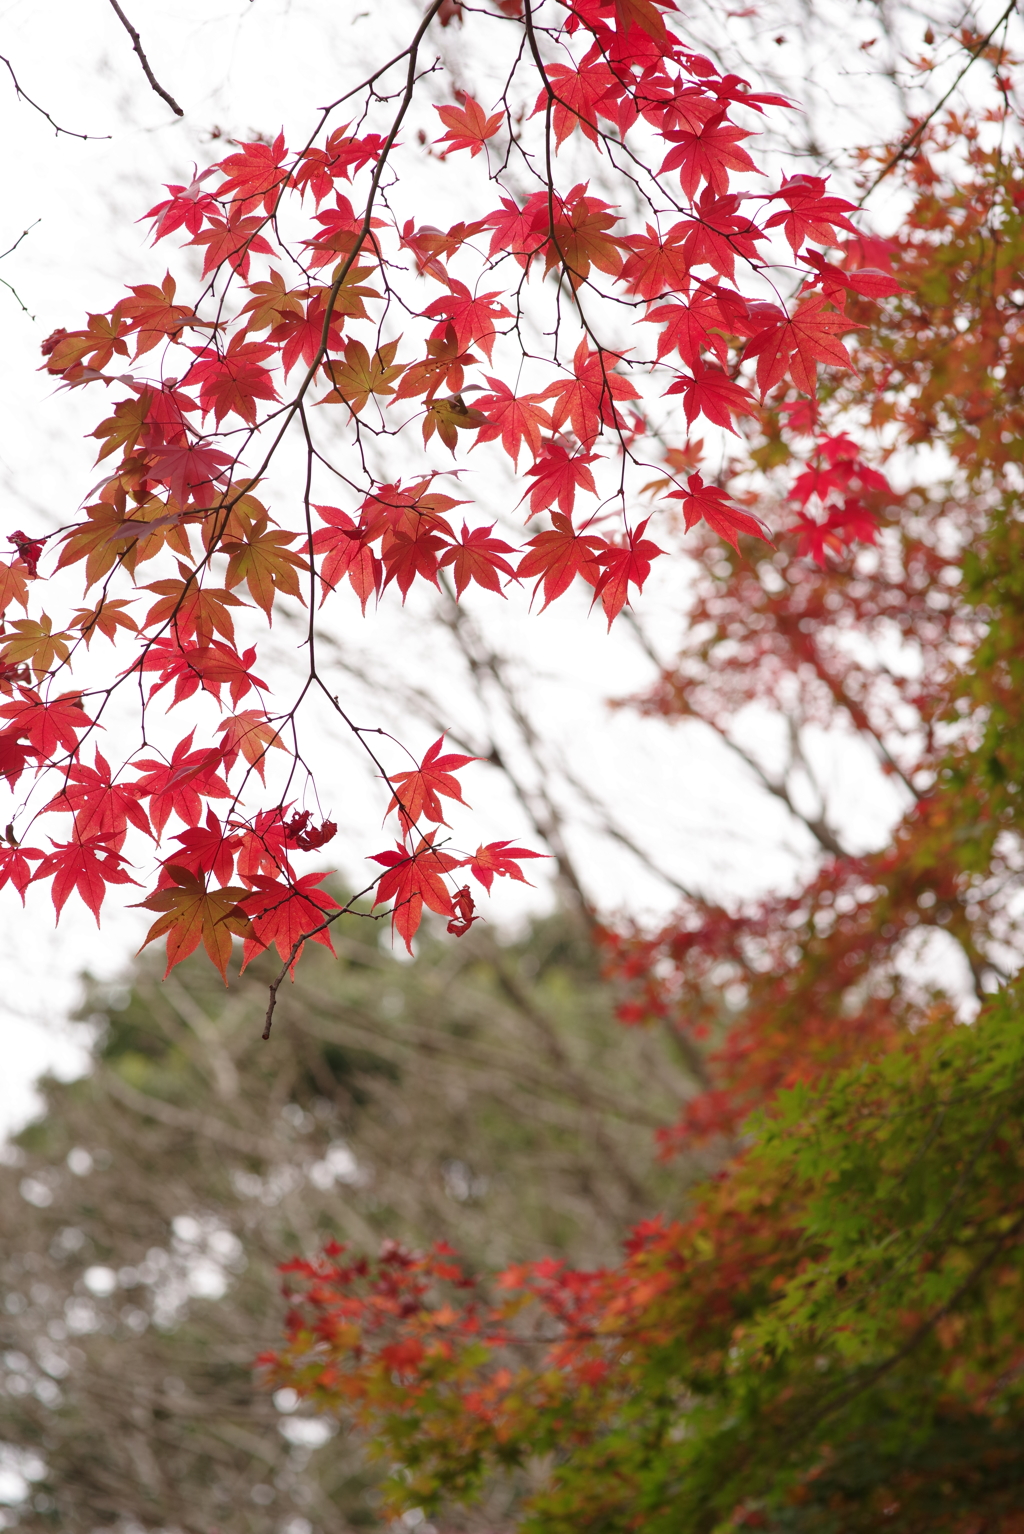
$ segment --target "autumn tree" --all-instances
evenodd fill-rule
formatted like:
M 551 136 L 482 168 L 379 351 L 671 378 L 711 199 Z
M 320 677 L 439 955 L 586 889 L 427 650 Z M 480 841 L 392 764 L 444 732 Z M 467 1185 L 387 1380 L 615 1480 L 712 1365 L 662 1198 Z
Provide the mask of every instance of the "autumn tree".
M 431 1509 L 542 1453 L 552 1460 L 527 1514 L 542 1529 L 718 1526 L 900 1517 L 908 1529 L 1013 1508 L 1018 1206 L 1012 968 L 1015 782 L 1012 750 L 1014 655 L 1014 447 L 1018 163 L 1003 24 L 960 39 L 966 61 L 992 67 L 998 91 L 989 122 L 923 120 L 864 169 L 864 187 L 906 170 L 913 206 L 897 239 L 879 241 L 816 169 L 767 175 L 748 145 L 757 124 L 791 108 L 698 52 L 664 0 L 508 1 L 476 14 L 438 0 L 398 57 L 327 110 L 295 149 L 280 135 L 240 144 L 150 209 L 155 239 L 175 238 L 203 260 L 199 290 L 145 283 L 45 344 L 45 368 L 61 386 L 111 394 L 94 430 L 103 479 L 83 517 L 49 535 L 19 529 L 5 577 L 6 620 L 0 765 L 15 794 L 2 872 L 16 892 L 48 879 L 57 913 L 75 896 L 98 916 L 109 884 L 138 884 L 171 968 L 201 946 L 223 975 L 238 939 L 246 966 L 277 948 L 267 1019 L 304 946 L 384 905 L 410 949 L 426 907 L 463 939 L 478 918 L 473 890 L 525 876 L 540 851 L 511 834 L 471 850 L 448 832 L 472 755 L 438 734 L 411 753 L 351 712 L 325 665 L 315 611 L 342 601 L 387 604 L 425 587 L 500 597 L 520 584 L 543 609 L 580 581 L 611 626 L 659 559 L 684 547 L 699 569 L 691 639 L 641 707 L 704 722 L 742 751 L 731 724 L 750 699 L 770 700 L 791 717 L 792 760 L 764 784 L 800 815 L 828 858 L 806 889 L 740 913 L 694 897 L 661 932 L 609 928 L 606 948 L 627 1024 L 657 1018 L 674 1034 L 698 1088 L 662 1136 L 665 1154 L 703 1140 L 734 1160 L 680 1221 L 639 1226 L 621 1268 L 579 1271 L 552 1259 L 511 1267 L 491 1290 L 454 1257 L 389 1247 L 379 1261 L 331 1247 L 322 1260 L 297 1259 L 290 1343 L 267 1376 L 359 1418 L 395 1462 L 394 1506 Z M 869 743 L 914 803 L 889 849 L 860 857 L 797 791 L 807 726 L 838 721 Z M 318 709 L 340 718 L 372 760 L 397 837 L 359 893 L 343 903 L 301 859 L 331 842 L 342 808 L 313 760 Z M 968 1032 L 901 967 L 901 940 L 924 920 L 953 936 L 992 1009 Z M 496 99 L 425 99 L 430 29 L 462 18 L 505 71 Z M 529 536 L 516 548 L 472 508 L 470 465 L 512 467 Z M 260 624 L 291 604 L 307 603 L 303 674 L 263 675 Z M 459 167 L 460 217 L 446 228 L 418 223 L 423 181 Z M 951 487 L 902 485 L 900 454 L 926 441 L 951 455 Z M 967 1450 L 938 1514 L 929 1463 L 961 1425 Z M 53 609 L 81 574 L 84 606 Z M 884 660 L 891 641 L 914 655 L 917 670 Z
M 779 388 L 760 415 L 748 466 L 781 481 L 792 510 L 776 553 L 704 545 L 687 647 L 638 706 L 681 722 L 698 720 L 752 760 L 735 723 L 751 701 L 770 701 L 790 722 L 790 758 L 761 778 L 819 841 L 822 866 L 801 890 L 736 912 L 693 897 L 658 931 L 620 924 L 606 933 L 609 968 L 625 987 L 624 1024 L 669 1024 L 705 1059 L 705 1085 L 660 1137 L 665 1155 L 713 1142 L 731 1157 L 681 1220 L 639 1226 L 619 1267 L 587 1271 L 523 1262 L 484 1286 L 446 1254 L 389 1254 L 372 1266 L 343 1251 L 296 1267 L 290 1347 L 277 1364 L 317 1401 L 366 1422 L 395 1463 L 394 1503 L 435 1509 L 538 1455 L 552 1456 L 524 1519 L 535 1530 L 688 1529 L 1017 1529 L 1020 1503 L 1022 1183 L 1019 963 L 1019 504 L 1021 153 L 1008 103 L 1012 60 L 991 50 L 998 94 L 985 117 L 947 116 L 865 163 L 865 180 L 898 173 L 911 206 L 894 240 L 846 240 L 843 275 L 880 261 L 902 288 L 875 309 L 851 296 L 845 311 L 861 330 L 855 376 L 833 373 L 816 408 L 801 389 Z M 906 809 L 888 845 L 870 854 L 845 846 L 823 800 L 808 796 L 808 740 L 821 724 L 861 742 L 900 786 Z M 960 958 L 968 996 L 923 983 L 909 956 L 924 933 Z M 922 445 L 946 465 L 945 481 L 911 477 Z M 868 547 L 848 550 L 845 531 L 856 522 Z

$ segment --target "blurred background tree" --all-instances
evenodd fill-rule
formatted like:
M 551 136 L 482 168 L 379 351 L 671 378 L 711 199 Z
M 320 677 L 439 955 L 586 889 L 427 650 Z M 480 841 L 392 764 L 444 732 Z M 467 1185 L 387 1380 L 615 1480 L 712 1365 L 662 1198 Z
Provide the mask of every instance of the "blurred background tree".
M 140 963 L 119 988 L 93 986 L 84 1013 L 94 1038 L 89 1074 L 74 1082 L 44 1081 L 45 1112 L 15 1139 L 0 1170 L 0 1428 L 12 1494 L 27 1480 L 30 1494 L 5 1514 L 8 1528 L 30 1531 L 131 1527 L 237 1531 L 375 1526 L 371 1470 L 321 1420 L 295 1413 L 289 1391 L 272 1397 L 254 1383 L 253 1359 L 279 1340 L 283 1312 L 276 1264 L 335 1238 L 375 1252 L 384 1237 L 420 1246 L 444 1239 L 487 1268 L 552 1253 L 584 1267 L 615 1259 L 623 1230 L 658 1208 L 678 1208 L 689 1178 L 661 1171 L 651 1157 L 651 1129 L 671 1118 L 694 1086 L 670 1036 L 618 1027 L 590 940 L 577 921 L 557 915 L 536 922 L 515 942 L 478 928 L 458 946 L 428 935 L 413 963 L 394 958 L 374 922 L 340 941 L 337 963 L 318 951 L 297 974 L 269 1046 L 260 1040 L 267 978 L 257 965 L 225 992 L 208 965 L 188 963 L 162 984 L 157 966 Z

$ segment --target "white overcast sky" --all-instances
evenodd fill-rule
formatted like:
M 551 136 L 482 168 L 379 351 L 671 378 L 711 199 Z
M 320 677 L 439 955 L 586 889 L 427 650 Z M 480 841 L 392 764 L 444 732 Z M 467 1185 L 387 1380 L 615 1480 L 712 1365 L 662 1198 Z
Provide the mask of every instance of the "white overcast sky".
M 0 109 L 7 152 L 0 217 L 0 251 L 28 233 L 0 270 L 19 297 L 0 287 L 0 493 L 0 545 L 14 527 L 44 530 L 68 521 L 90 485 L 91 455 L 81 438 L 98 420 L 92 395 L 57 393 L 38 369 L 40 341 L 57 325 L 76 328 L 85 313 L 110 307 L 125 284 L 161 278 L 169 252 L 146 245 L 146 226 L 135 222 L 160 196 L 163 181 L 182 181 L 224 152 L 223 139 L 286 130 L 291 142 L 300 139 L 314 109 L 404 44 L 418 8 L 409 0 L 124 0 L 159 79 L 186 109 L 180 122 L 150 90 L 108 0 L 8 0 L 0 5 L 0 47 L 26 91 L 64 127 L 94 136 L 85 141 L 59 136 L 14 91 L 0 64 Z M 495 643 L 514 660 L 533 715 L 571 769 L 617 810 L 626 829 L 679 880 L 729 898 L 791 881 L 811 852 L 778 810 L 699 729 L 678 730 L 605 709 L 604 699 L 641 689 L 652 671 L 624 622 L 609 636 L 580 598 L 531 620 L 514 601 L 498 620 L 492 604 L 477 608 Z M 785 88 L 808 109 L 775 150 L 778 165 L 790 171 L 807 167 L 798 150 L 808 140 L 843 173 L 851 146 L 897 130 L 901 101 L 883 73 L 888 60 L 874 5 L 824 1 L 811 9 L 791 0 L 752 6 L 736 2 L 731 16 L 717 5 L 690 5 L 687 24 L 696 43 L 761 85 Z M 22 1120 L 31 1107 L 31 1080 L 44 1066 L 72 1072 L 81 1062 L 80 1045 L 64 1020 L 75 1003 L 82 969 L 107 977 L 122 970 L 145 928 L 143 913 L 110 911 L 100 935 L 83 909 L 69 907 L 56 933 L 46 892 L 34 890 L 23 914 L 6 890 L 0 945 L 0 1129 Z M 474 721 L 444 647 L 421 607 L 336 630 L 339 687 L 355 687 L 342 664 L 364 653 L 376 665 L 383 637 L 406 636 L 413 684 L 434 690 L 443 722 Z M 901 807 L 891 788 L 841 742 L 821 741 L 818 749 L 847 835 L 860 846 L 877 845 Z M 361 854 L 380 845 L 371 783 L 326 724 L 323 742 L 326 808 L 344 811 L 338 857 L 354 878 Z M 671 905 L 672 891 L 587 828 L 582 815 L 572 844 L 591 889 L 605 906 L 655 911 Z M 644 620 L 669 654 L 685 599 L 685 570 L 657 568 L 640 606 Z M 480 769 L 468 786 L 484 836 L 530 837 L 522 813 L 497 778 Z M 438 38 L 477 96 L 486 96 L 482 63 L 467 52 L 472 29 Z M 411 719 L 383 678 L 377 703 L 419 745 L 432 739 L 426 722 Z M 924 9 L 896 5 L 906 47 L 918 47 L 925 28 Z M 749 738 L 770 751 L 770 722 L 751 716 Z M 504 893 L 497 912 L 509 919 L 524 909 L 518 892 Z M 276 664 L 288 665 L 288 625 L 274 631 Z M 1002 6 L 979 5 L 981 25 L 992 24 Z M 941 1 L 935 8 L 958 20 L 966 8 Z M 373 693 L 356 689 L 351 695 L 371 706 Z

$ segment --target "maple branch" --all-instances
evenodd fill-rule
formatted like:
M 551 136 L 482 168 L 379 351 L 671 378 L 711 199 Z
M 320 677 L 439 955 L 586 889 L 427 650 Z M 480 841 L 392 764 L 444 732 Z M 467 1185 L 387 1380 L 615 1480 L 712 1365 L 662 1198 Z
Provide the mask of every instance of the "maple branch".
M 482 675 L 489 674 L 498 690 L 537 770 L 540 786 L 537 791 L 545 813 L 540 814 L 531 794 L 506 761 L 493 741 L 486 759 L 504 773 L 531 820 L 536 831 L 552 849 L 560 877 L 573 898 L 577 911 L 590 926 L 594 926 L 594 910 L 562 836 L 562 818 L 546 786 L 547 764 L 541 760 L 537 733 L 505 672 L 505 660 L 487 644 L 466 613 L 447 590 L 450 610 L 441 616 L 465 658 L 475 689 L 482 700 Z M 472 640 L 476 640 L 477 654 L 472 647 Z
M 546 1065 L 535 1064 L 535 1052 L 528 1066 L 512 1055 L 437 1028 L 432 1028 L 403 1018 L 399 1028 L 376 1017 L 362 1016 L 353 1008 L 347 1008 L 342 1023 L 303 1011 L 297 1026 L 310 1037 L 350 1047 L 381 1049 L 382 1042 L 387 1048 L 387 1058 L 399 1064 L 410 1044 L 423 1046 L 426 1058 L 442 1065 L 446 1057 L 461 1069 L 468 1067 L 479 1072 L 486 1079 L 497 1074 L 502 1078 L 502 1092 L 516 1086 L 528 1088 L 528 1098 L 556 1100 L 561 1093 L 614 1115 L 619 1121 L 652 1130 L 662 1127 L 663 1119 L 593 1084 L 585 1083 L 575 1070 L 562 1079 Z M 364 949 L 357 952 L 360 964 L 367 963 Z
M 1017 7 L 1018 0 L 1010 0 L 1004 10 L 991 29 L 970 52 L 966 62 L 950 86 L 935 105 L 907 137 L 893 156 L 877 174 L 857 202 L 861 208 L 867 199 L 885 177 L 905 159 L 953 94 L 967 73 L 992 40 L 999 28 L 1003 26 Z
M 546 97 L 544 137 L 548 224 L 548 236 L 557 253 L 563 273 L 568 277 L 571 300 L 574 305 L 585 333 L 594 342 L 598 355 L 602 378 L 602 390 L 599 411 L 600 421 L 607 401 L 611 410 L 611 421 L 625 455 L 626 447 L 606 364 L 606 349 L 598 339 L 589 323 L 578 292 L 577 278 L 583 280 L 578 272 L 569 263 L 556 232 L 554 209 L 555 186 L 551 144 L 553 111 L 557 98 L 541 55 L 534 25 L 533 0 L 524 0 L 524 23 L 530 51 L 543 84 Z M 555 353 L 557 357 L 558 330 L 556 325 L 555 340 Z
M 684 898 L 694 900 L 703 898 L 660 865 L 652 855 L 644 850 L 613 818 L 607 807 L 580 777 L 563 764 L 561 769 L 570 787 L 600 817 L 599 830 L 633 854 L 640 864 Z
M 825 813 L 813 818 L 801 812 L 796 806 L 784 781 L 771 778 L 752 754 L 733 739 L 724 727 L 700 711 L 687 698 L 686 711 L 691 717 L 707 725 L 718 737 L 755 775 L 766 791 L 781 801 L 795 818 L 803 824 L 825 851 L 836 857 L 845 858 L 850 855 L 828 822 Z M 636 614 L 627 610 L 627 618 L 643 650 L 664 676 L 670 675 L 670 668 L 659 656 Z M 811 774 L 790 720 L 792 749 L 791 763 L 797 759 L 811 778 Z M 818 784 L 813 783 L 823 804 L 824 797 Z
M 171 95 L 157 81 L 142 46 L 140 35 L 128 19 L 117 0 L 110 0 L 111 7 L 132 39 L 133 48 L 139 59 L 144 72 L 153 90 L 172 110 L 179 117 L 184 117 L 184 111 Z
M 69 130 L 57 124 L 50 114 L 32 98 L 28 94 L 22 87 L 9 60 L 4 56 L 0 55 L 0 63 L 5 65 L 11 77 L 17 97 L 24 100 L 35 110 L 47 120 L 54 129 L 56 134 L 73 137 L 83 140 L 98 141 L 110 139 L 111 135 L 91 135 Z
M 431 22 L 445 0 L 433 0 L 407 50 L 388 63 L 387 68 L 407 54 L 409 61 L 406 81 L 400 105 L 373 171 L 361 226 L 353 236 L 352 249 L 340 265 L 324 301 L 324 320 L 320 343 L 295 396 L 286 410 L 282 424 L 253 479 L 261 479 L 301 405 L 327 353 L 334 308 L 346 278 L 360 255 L 364 241 L 371 233 L 373 211 L 380 182 L 390 154 L 414 95 L 419 46 Z
M 268 1001 L 262 1038 L 265 1042 L 270 1036 L 279 988 L 307 941 L 327 929 L 344 914 L 352 914 L 356 902 L 371 892 L 375 888 L 376 878 L 369 885 L 352 897 L 345 906 L 330 914 L 318 925 L 306 932 L 294 943 L 286 960 L 280 971 L 268 987 Z M 359 914 L 373 921 L 380 920 L 384 913 L 376 914 L 361 912 Z

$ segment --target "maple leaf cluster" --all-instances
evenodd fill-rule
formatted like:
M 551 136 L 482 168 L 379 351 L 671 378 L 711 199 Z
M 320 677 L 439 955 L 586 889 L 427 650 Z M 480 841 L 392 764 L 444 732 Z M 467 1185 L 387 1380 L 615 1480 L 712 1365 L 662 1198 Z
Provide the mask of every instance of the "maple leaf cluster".
M 760 780 L 816 851 L 813 870 L 786 890 L 729 907 L 692 893 L 664 921 L 608 924 L 601 941 L 623 1024 L 668 1031 L 690 1067 L 693 1091 L 656 1137 L 664 1158 L 687 1155 L 684 1213 L 639 1224 L 611 1268 L 579 1272 L 552 1261 L 518 1263 L 484 1281 L 442 1248 L 359 1259 L 338 1246 L 286 1268 L 290 1299 L 284 1349 L 264 1361 L 269 1377 L 367 1430 L 392 1467 L 390 1505 L 444 1519 L 518 1464 L 546 1464 L 526 1493 L 525 1521 L 552 1534 L 723 1529 L 960 1530 L 1017 1525 L 1024 1344 L 1024 1160 L 1020 962 L 1024 946 L 1024 753 L 1020 442 L 1024 433 L 1024 338 L 1018 281 L 1024 246 L 1024 151 L 1010 108 L 988 114 L 1006 130 L 997 147 L 960 114 L 912 136 L 921 153 L 902 172 L 912 215 L 892 242 L 850 240 L 836 282 L 866 333 L 857 364 L 819 403 L 788 388 L 769 403 L 755 454 L 781 468 L 796 515 L 770 558 L 746 559 L 721 485 L 707 483 L 690 444 L 665 456 L 686 487 L 660 482 L 689 522 L 723 520 L 693 551 L 692 602 L 682 646 L 647 693 L 626 703 L 684 730 L 694 720 Z M 846 736 L 894 787 L 895 824 L 872 851 L 854 843 L 856 823 L 816 777 L 810 743 L 819 732 Z M 952 481 L 935 483 L 930 451 L 923 481 L 895 491 L 847 431 L 870 419 L 915 469 L 914 446 L 940 449 Z M 742 722 L 754 705 L 785 725 L 792 747 L 788 763 L 752 751 Z M 922 965 L 925 940 L 959 961 L 960 983 Z M 883 268 L 899 250 L 901 297 L 879 312 L 870 301 L 892 291 Z M 793 188 L 773 226 L 788 231 L 810 209 Z M 876 156 L 891 168 L 897 145 Z
M 157 887 L 144 899 L 173 964 L 201 943 L 223 974 L 236 938 L 247 961 L 272 943 L 290 966 L 307 938 L 329 945 L 335 899 L 293 860 L 328 843 L 300 801 L 320 802 L 300 751 L 301 710 L 312 697 L 349 720 L 313 664 L 294 698 L 278 697 L 261 671 L 252 620 L 352 589 L 361 604 L 450 582 L 456 601 L 529 583 L 541 611 L 580 581 L 611 623 L 648 580 L 680 501 L 686 529 L 699 522 L 727 541 L 768 538 L 766 524 L 691 460 L 685 481 L 662 448 L 700 420 L 732 434 L 794 389 L 813 411 L 818 369 L 849 370 L 847 305 L 897 290 L 887 273 L 827 253 L 855 230 L 852 207 L 812 174 L 791 175 L 770 191 L 746 144 L 759 117 L 789 104 L 717 69 L 672 30 L 668 0 L 575 0 L 571 7 L 544 6 L 543 35 L 558 61 L 536 48 L 535 18 L 513 3 L 473 22 L 509 52 L 509 89 L 491 110 L 463 91 L 435 109 L 445 132 L 412 148 L 401 133 L 416 90 L 394 103 L 367 87 L 364 111 L 339 124 L 328 111 L 305 148 L 289 149 L 284 133 L 240 143 L 148 210 L 153 235 L 202 252 L 202 289 L 187 299 L 176 277 L 132 285 L 110 308 L 46 340 L 43 367 L 59 386 L 113 395 L 94 431 L 103 478 L 83 512 L 56 533 L 11 532 L 15 556 L 0 563 L 0 613 L 23 609 L 1 632 L 0 774 L 17 797 L 1 877 L 23 896 L 29 882 L 50 879 L 57 914 L 74 891 L 98 917 L 107 885 L 146 877 L 128 834 L 157 848 Z M 387 786 L 400 837 L 365 892 L 391 907 L 394 929 L 408 945 L 427 907 L 461 935 L 476 918 L 462 867 L 486 890 L 536 854 L 499 839 L 470 854 L 441 841 L 441 797 L 464 803 L 454 774 L 468 763 L 433 746 L 413 773 L 376 766 Z M 863 498 L 873 473 L 838 439 L 822 439 L 797 489 L 805 548 L 817 559 L 875 535 Z M 491 445 L 519 484 L 529 535 L 516 541 L 512 503 L 483 515 L 442 487 L 445 467 L 386 481 L 370 471 L 369 441 L 404 433 L 410 455 Z M 484 212 L 445 229 L 418 223 L 402 205 L 426 160 L 475 181 Z M 599 163 L 614 143 L 634 146 L 629 186 L 646 210 L 636 228 L 585 181 L 559 178 L 558 150 L 573 140 Z M 267 493 L 279 446 L 288 435 L 302 440 L 309 470 L 301 517 L 281 523 Z M 140 746 L 114 766 L 96 744 L 108 702 L 136 696 Z M 81 570 L 87 604 L 62 617 L 29 611 L 52 570 Z M 751 296 L 774 251 L 801 275 L 789 303 Z M 521 194 L 505 168 L 530 132 L 551 170 Z M 100 636 L 119 656 L 108 685 L 75 686 L 75 669 Z M 528 306 L 557 306 L 543 356 L 525 355 L 521 325 Z M 653 456 L 670 470 L 650 510 L 637 515 L 631 479 Z M 60 814 L 72 820 L 44 852 L 40 833 Z M 276 798 L 265 780 L 276 759 L 290 765 Z M 209 708 L 218 711 L 215 746 L 195 722 Z M 828 508 L 820 525 L 805 513 L 812 494 Z M 621 339 L 621 314 L 644 321 Z M 415 66 L 420 34 L 401 58 Z

